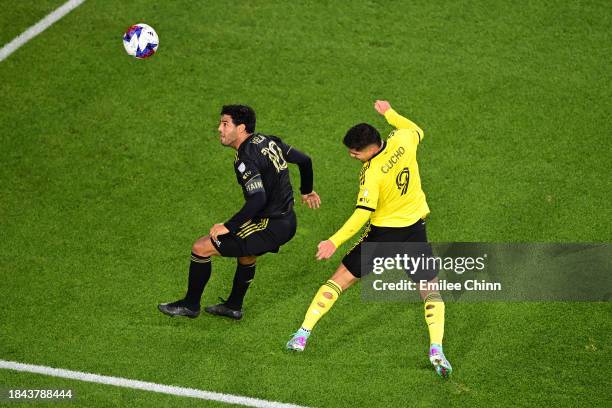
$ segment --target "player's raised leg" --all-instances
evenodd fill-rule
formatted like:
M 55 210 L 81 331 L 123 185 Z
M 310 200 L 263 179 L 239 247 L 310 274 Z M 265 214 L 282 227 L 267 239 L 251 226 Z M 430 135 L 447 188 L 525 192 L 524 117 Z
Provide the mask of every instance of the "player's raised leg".
M 303 322 L 299 330 L 295 333 L 289 341 L 286 346 L 288 350 L 301 351 L 305 349 L 307 341 L 314 327 L 317 323 L 331 308 L 341 294 L 358 280 L 348 270 L 342 263 L 327 282 L 320 287 L 312 301 L 307 311 Z
M 446 358 L 443 351 L 442 343 L 444 332 L 445 306 L 442 298 L 440 294 L 437 290 L 421 290 L 420 295 L 424 302 L 424 306 L 425 320 L 428 326 L 430 341 L 429 359 L 438 375 L 444 378 L 448 378 L 452 371 L 452 367 Z M 437 282 L 437 277 L 430 282 Z
M 220 255 L 213 245 L 209 236 L 207 235 L 200 238 L 193 244 L 189 269 L 188 288 L 184 298 L 174 302 L 158 304 L 158 309 L 163 313 L 170 316 L 184 316 L 192 318 L 198 317 L 200 313 L 200 300 L 205 287 L 211 275 L 211 257 Z

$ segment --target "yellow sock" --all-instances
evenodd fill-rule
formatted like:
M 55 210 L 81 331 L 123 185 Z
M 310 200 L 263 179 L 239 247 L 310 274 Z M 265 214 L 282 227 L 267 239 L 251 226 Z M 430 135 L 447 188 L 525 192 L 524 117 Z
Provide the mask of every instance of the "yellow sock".
M 328 280 L 325 284 L 321 286 L 312 301 L 306 313 L 304 321 L 301 327 L 307 330 L 312 330 L 319 320 L 333 305 L 342 292 L 342 290 L 340 286 L 332 280 Z
M 445 306 L 440 293 L 430 293 L 424 301 L 425 320 L 428 326 L 430 340 L 430 344 L 438 344 L 442 345 L 444 330 Z

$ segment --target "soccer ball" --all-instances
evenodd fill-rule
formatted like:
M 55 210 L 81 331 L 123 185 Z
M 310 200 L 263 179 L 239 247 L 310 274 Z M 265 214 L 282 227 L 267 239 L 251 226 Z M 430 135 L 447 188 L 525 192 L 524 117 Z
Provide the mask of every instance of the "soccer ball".
M 130 26 L 123 37 L 123 42 L 126 52 L 130 55 L 139 59 L 147 58 L 154 54 L 158 48 L 159 42 L 158 35 L 152 27 L 146 24 L 140 23 Z

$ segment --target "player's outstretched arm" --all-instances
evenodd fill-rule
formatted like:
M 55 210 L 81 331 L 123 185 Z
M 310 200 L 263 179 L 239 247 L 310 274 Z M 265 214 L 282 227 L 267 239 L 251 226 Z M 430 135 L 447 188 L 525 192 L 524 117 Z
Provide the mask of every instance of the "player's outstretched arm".
M 319 243 L 316 258 L 319 260 L 330 258 L 335 253 L 336 249 L 363 227 L 364 224 L 370 219 L 372 212 L 358 207 L 351 216 L 339 230 L 331 237 L 327 240 Z
M 408 119 L 400 115 L 393 109 L 388 101 L 384 100 L 376 100 L 374 106 L 375 110 L 380 114 L 384 116 L 388 123 L 398 129 L 406 129 L 415 130 L 419 134 L 419 138 L 422 138 L 423 132 L 417 125 Z
M 313 177 L 312 161 L 310 157 L 304 153 L 296 149 L 289 147 L 286 157 L 287 161 L 298 165 L 300 173 L 300 185 L 301 199 L 303 204 L 307 204 L 309 208 L 313 209 L 320 208 L 321 200 L 319 196 L 313 189 Z

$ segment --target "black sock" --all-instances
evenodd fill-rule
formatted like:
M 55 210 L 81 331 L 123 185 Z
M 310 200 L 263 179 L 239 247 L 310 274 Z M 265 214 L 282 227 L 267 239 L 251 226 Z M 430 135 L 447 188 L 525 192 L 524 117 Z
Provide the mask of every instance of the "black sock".
M 229 298 L 225 303 L 230 309 L 237 310 L 241 310 L 244 298 L 252 280 L 253 280 L 255 274 L 256 264 L 254 263 L 250 265 L 242 265 L 238 262 L 231 292 Z
M 200 302 L 203 291 L 211 275 L 211 261 L 210 257 L 202 257 L 193 253 L 192 252 L 189 273 L 188 289 L 184 299 L 185 304 L 189 309 L 196 310 L 200 310 Z

